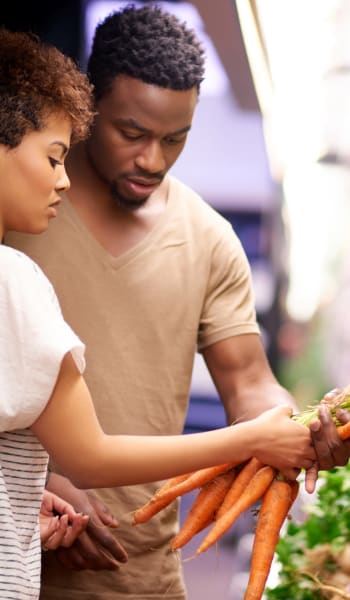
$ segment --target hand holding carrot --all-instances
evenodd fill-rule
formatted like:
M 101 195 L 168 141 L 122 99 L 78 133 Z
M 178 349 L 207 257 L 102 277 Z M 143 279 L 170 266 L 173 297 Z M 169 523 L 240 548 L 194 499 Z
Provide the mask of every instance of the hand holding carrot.
M 309 469 L 316 459 L 316 454 L 311 441 L 310 431 L 308 427 L 291 419 L 291 407 L 287 406 L 281 406 L 269 410 L 263 413 L 254 420 L 258 427 L 258 431 L 256 437 L 252 454 L 265 464 L 271 465 L 285 476 L 288 480 L 295 480 L 302 468 Z
M 339 432 L 327 403 L 327 396 L 331 400 L 339 390 L 335 390 L 327 395 L 321 403 L 319 408 L 317 417 L 311 420 L 309 426 L 313 443 L 316 451 L 317 459 L 312 469 L 306 472 L 305 487 L 307 492 L 312 493 L 315 489 L 319 470 L 329 470 L 336 466 L 343 466 L 348 462 L 350 455 L 350 442 L 340 437 Z M 336 410 L 336 416 L 340 424 L 345 424 L 350 422 L 350 412 L 341 408 Z
M 274 408 L 255 418 L 220 432 L 230 446 L 232 435 L 236 438 L 236 458 L 241 460 L 235 463 L 227 463 L 199 470 L 168 481 L 134 516 L 134 524 L 148 520 L 137 518 L 152 507 L 151 517 L 159 500 L 171 501 L 170 492 L 174 498 L 198 487 L 199 493 L 182 527 L 172 543 L 172 550 L 178 550 L 197 533 L 211 524 L 211 528 L 195 553 L 196 557 L 217 542 L 243 512 L 251 508 L 257 502 L 261 503 L 259 510 L 251 561 L 250 576 L 244 600 L 261 600 L 273 558 L 281 527 L 298 493 L 299 484 L 296 478 L 301 468 L 306 468 L 306 489 L 314 486 L 318 473 L 319 464 L 324 464 L 322 456 L 337 462 L 346 461 L 347 450 L 350 446 L 350 387 L 327 396 L 321 404 L 294 415 L 290 406 Z M 242 445 L 251 451 L 251 457 L 241 455 Z M 346 452 L 342 446 L 344 440 Z
M 327 404 L 322 403 L 318 410 L 318 419 L 313 419 L 310 423 L 310 427 L 312 438 L 316 451 L 320 470 L 328 470 L 336 466 L 344 466 L 348 461 L 350 453 L 350 442 L 340 438 L 338 430 Z M 345 424 L 350 421 L 350 412 L 339 408 L 335 413 L 340 424 Z

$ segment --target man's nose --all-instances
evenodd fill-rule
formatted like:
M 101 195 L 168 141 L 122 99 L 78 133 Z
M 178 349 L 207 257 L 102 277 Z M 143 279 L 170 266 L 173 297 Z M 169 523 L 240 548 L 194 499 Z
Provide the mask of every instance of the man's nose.
M 166 169 L 166 162 L 161 144 L 158 140 L 154 140 L 147 143 L 144 147 L 142 151 L 138 156 L 136 160 L 137 166 L 144 171 L 150 173 L 164 173 Z

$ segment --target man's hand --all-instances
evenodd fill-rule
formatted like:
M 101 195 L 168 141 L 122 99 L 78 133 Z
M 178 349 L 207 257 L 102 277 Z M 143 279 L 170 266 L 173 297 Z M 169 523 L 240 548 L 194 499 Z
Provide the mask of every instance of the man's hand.
M 67 547 L 71 545 L 87 526 L 90 517 L 76 512 L 72 506 L 60 497 L 44 489 L 44 493 L 39 517 L 40 523 L 40 533 L 42 546 L 44 550 L 53 550 L 60 546 Z
M 119 570 L 120 564 L 128 560 L 127 553 L 109 529 L 118 527 L 118 522 L 109 509 L 103 502 L 99 500 L 93 491 L 80 490 L 74 486 L 62 476 L 52 473 L 49 482 L 50 489 L 54 488 L 72 504 L 76 509 L 89 517 L 89 522 L 86 528 L 69 548 L 58 547 L 55 553 L 58 560 L 67 568 L 77 570 L 89 569 L 96 570 Z
M 312 440 L 317 456 L 317 461 L 312 468 L 307 471 L 305 485 L 307 491 L 310 492 L 314 491 L 319 471 L 332 469 L 336 466 L 344 466 L 348 462 L 350 455 L 350 441 L 342 441 L 337 433 L 337 429 L 327 404 L 340 390 L 333 390 L 324 397 L 318 412 L 318 418 L 310 422 L 310 429 Z M 340 422 L 344 424 L 350 421 L 350 412 L 339 409 L 337 412 L 337 416 Z

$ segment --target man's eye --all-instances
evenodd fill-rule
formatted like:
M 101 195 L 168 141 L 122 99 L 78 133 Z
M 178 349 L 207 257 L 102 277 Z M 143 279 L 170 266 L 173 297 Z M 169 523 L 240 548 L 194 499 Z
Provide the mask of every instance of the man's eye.
M 183 136 L 180 138 L 181 137 L 171 138 L 166 138 L 166 142 L 170 145 L 174 145 L 183 143 L 185 141 L 186 137 L 187 136 Z
M 121 131 L 122 134 L 126 139 L 131 140 L 137 140 L 142 138 L 144 134 L 140 133 L 133 133 L 125 131 Z

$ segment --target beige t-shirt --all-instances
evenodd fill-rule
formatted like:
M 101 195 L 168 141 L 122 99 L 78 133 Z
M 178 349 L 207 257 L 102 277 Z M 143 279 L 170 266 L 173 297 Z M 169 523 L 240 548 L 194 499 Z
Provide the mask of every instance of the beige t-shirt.
M 187 411 L 192 369 L 195 352 L 229 336 L 260 332 L 256 322 L 249 266 L 241 245 L 230 224 L 186 186 L 171 177 L 166 209 L 152 231 L 137 245 L 119 257 L 113 257 L 102 248 L 83 225 L 68 200 L 61 205 L 59 215 L 45 234 L 38 236 L 11 236 L 5 241 L 22 249 L 37 261 L 53 283 L 66 319 L 86 345 L 87 368 L 85 373 L 102 427 L 108 433 L 141 434 L 177 434 L 182 432 Z M 116 572 L 64 572 L 51 560 L 44 570 L 42 598 L 97 599 L 126 598 L 136 600 L 179 600 L 184 598 L 180 561 L 170 548 L 170 541 L 177 528 L 177 507 L 176 503 L 144 525 L 131 526 L 132 511 L 145 503 L 160 483 L 98 491 L 120 521 L 116 534 L 129 553 L 129 561 Z

